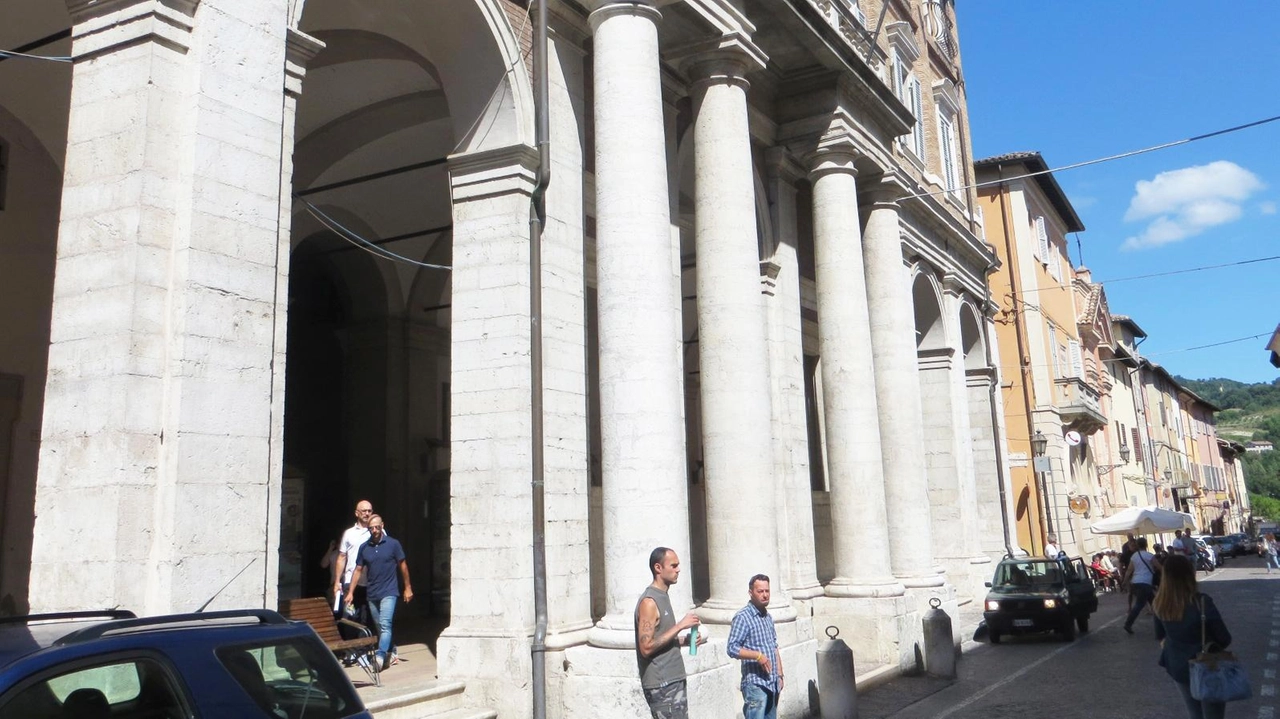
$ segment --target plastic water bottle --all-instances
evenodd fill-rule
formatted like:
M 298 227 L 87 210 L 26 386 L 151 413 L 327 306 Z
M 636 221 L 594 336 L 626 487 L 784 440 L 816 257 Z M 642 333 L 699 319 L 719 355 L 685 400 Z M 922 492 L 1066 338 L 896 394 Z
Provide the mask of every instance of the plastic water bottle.
M 696 625 L 690 629 L 689 636 L 689 656 L 696 656 L 697 652 L 698 626 Z

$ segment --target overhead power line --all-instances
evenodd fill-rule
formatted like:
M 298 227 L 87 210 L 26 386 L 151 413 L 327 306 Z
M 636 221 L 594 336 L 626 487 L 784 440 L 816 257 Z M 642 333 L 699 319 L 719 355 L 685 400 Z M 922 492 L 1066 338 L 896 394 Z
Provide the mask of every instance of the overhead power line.
M 1067 165 L 1052 169 L 1048 169 L 1005 178 L 910 195 L 901 199 L 911 199 L 943 194 L 968 189 L 976 189 L 1001 184 L 1007 182 L 1035 177 L 1041 175 L 1055 173 L 1103 163 L 1135 156 L 1182 145 L 1259 126 L 1280 120 L 1280 115 L 1278 115 L 1247 123 L 1149 147 Z
M 381 259 L 399 262 L 429 269 L 452 270 L 452 266 L 427 263 L 400 255 L 364 238 L 346 227 L 301 196 L 294 194 L 294 198 L 303 204 L 309 213 L 318 221 L 347 242 Z
M 1102 284 L 1113 284 L 1123 282 L 1182 274 L 1195 272 L 1271 261 L 1280 260 L 1280 255 L 1220 264 L 1171 271 L 1097 281 Z
M 18 58 L 48 61 L 62 63 L 73 63 L 73 58 L 65 56 L 47 56 L 30 54 L 16 51 L 4 50 L 0 50 L 0 58 Z

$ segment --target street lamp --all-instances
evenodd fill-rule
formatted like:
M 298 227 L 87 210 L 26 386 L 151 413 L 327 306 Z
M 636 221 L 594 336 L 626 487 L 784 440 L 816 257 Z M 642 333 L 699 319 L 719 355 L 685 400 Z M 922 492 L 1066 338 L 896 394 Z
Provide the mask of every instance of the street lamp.
M 1131 452 L 1129 446 L 1122 441 L 1119 451 L 1120 457 L 1122 461 L 1118 464 L 1097 466 L 1097 474 L 1101 475 L 1128 464 L 1131 456 Z
M 1033 457 L 1033 466 L 1038 482 L 1044 505 L 1044 516 L 1046 537 L 1054 532 L 1051 514 L 1051 504 L 1045 474 L 1040 468 L 1043 462 L 1038 460 L 1044 460 L 1048 443 L 1048 439 L 1038 428 L 1030 440 Z

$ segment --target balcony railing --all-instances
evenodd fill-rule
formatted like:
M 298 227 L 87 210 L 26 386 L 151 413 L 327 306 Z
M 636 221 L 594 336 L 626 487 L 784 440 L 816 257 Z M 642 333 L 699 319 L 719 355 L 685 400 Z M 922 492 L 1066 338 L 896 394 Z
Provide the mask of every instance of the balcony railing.
M 1064 422 L 1085 430 L 1089 432 L 1106 426 L 1108 421 L 1102 411 L 1099 392 L 1079 377 L 1067 377 L 1055 380 L 1056 395 L 1055 402 Z

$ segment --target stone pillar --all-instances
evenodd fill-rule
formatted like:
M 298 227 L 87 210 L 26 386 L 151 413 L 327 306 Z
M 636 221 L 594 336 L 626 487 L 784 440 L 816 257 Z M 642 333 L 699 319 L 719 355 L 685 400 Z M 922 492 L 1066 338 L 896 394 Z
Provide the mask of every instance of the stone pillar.
M 660 13 L 648 5 L 608 2 L 592 12 L 589 18 L 594 32 L 594 54 L 597 256 L 602 478 L 607 613 L 590 633 L 593 646 L 627 648 L 634 646 L 634 603 L 651 578 L 646 559 L 655 546 L 669 546 L 684 558 L 690 555 L 681 366 L 675 341 L 681 329 L 670 220 L 657 30 Z M 688 573 L 673 589 L 672 604 L 678 614 L 692 604 Z
M 223 588 L 210 609 L 275 605 L 280 452 L 279 369 L 284 266 L 280 235 L 286 0 L 251 3 L 205 0 L 196 23 L 196 1 L 93 3 L 71 0 L 74 65 L 32 558 L 31 610 L 44 611 L 120 606 L 145 614 L 192 610 Z M 236 53 L 225 52 L 227 37 L 236 37 Z
M 1003 509 L 1000 501 L 998 468 L 999 454 L 995 438 L 995 429 L 991 412 L 991 389 L 996 380 L 994 368 L 989 367 L 966 370 L 966 383 L 970 418 L 972 454 L 974 459 L 975 491 L 980 548 L 988 557 L 997 560 L 1004 555 L 1003 524 L 1000 514 Z
M 805 176 L 803 168 L 780 147 L 767 151 L 768 181 L 774 234 L 771 257 L 763 266 L 771 390 L 773 452 L 782 584 L 796 601 L 819 596 L 823 590 L 817 578 L 812 500 L 810 481 L 804 369 L 796 196 L 796 182 Z
M 694 135 L 697 278 L 701 414 L 706 488 L 710 597 L 698 610 L 705 621 L 728 623 L 744 603 L 748 578 L 757 573 L 778 576 L 775 488 L 773 478 L 768 351 L 760 286 L 755 198 L 746 95 L 747 53 L 735 52 L 695 58 L 688 64 L 695 104 Z M 784 593 L 777 590 L 770 609 L 776 620 L 795 616 Z
M 468 695 L 479 705 L 506 709 L 528 704 L 528 687 L 513 687 L 512 677 L 526 677 L 531 672 L 528 645 L 534 620 L 529 467 L 531 460 L 529 278 L 529 207 L 537 161 L 536 151 L 525 144 L 451 156 L 449 163 L 453 210 L 450 436 L 450 625 L 438 639 L 439 677 L 466 679 Z
M 930 527 L 928 485 L 923 449 L 924 441 L 921 398 L 915 341 L 912 292 L 903 258 L 897 198 L 903 193 L 897 185 L 882 183 L 870 192 L 871 205 L 865 231 L 866 287 L 870 311 L 870 331 L 874 365 L 890 544 L 893 573 L 907 588 L 939 586 L 945 581 L 934 566 L 932 534 Z
M 814 235 L 819 331 L 827 456 L 830 488 L 835 577 L 825 586 L 828 597 L 869 597 L 901 595 L 904 587 L 891 574 L 885 486 L 883 481 L 876 385 L 872 370 L 872 348 L 859 221 L 855 156 L 848 150 L 836 149 L 818 153 L 812 164 Z

